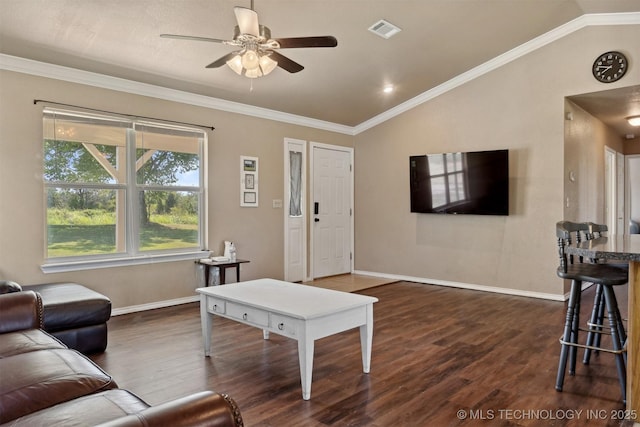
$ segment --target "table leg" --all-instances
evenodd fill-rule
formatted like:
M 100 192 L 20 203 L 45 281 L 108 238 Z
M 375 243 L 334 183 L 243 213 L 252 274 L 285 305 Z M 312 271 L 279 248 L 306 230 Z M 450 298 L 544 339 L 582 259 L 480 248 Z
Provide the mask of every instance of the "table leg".
M 210 266 L 205 264 L 204 266 L 203 264 L 204 270 L 204 276 L 205 282 L 204 287 L 208 287 L 209 285 Z
M 220 283 L 220 285 L 224 285 L 226 282 L 226 277 L 225 279 L 226 273 L 225 275 L 226 269 L 224 266 L 220 266 L 219 268 L 218 266 L 219 271 Z
M 311 393 L 312 373 L 313 367 L 314 339 L 309 339 L 305 336 L 300 337 L 298 340 L 298 347 L 302 392 L 303 400 L 309 400 Z
M 201 293 L 200 300 L 201 326 L 203 339 L 204 352 L 205 356 L 210 356 L 211 352 L 211 345 L 212 323 L 212 314 L 208 313 L 207 308 L 207 296 Z
M 240 282 L 240 265 L 238 264 L 236 264 L 236 282 Z
M 373 328 L 373 304 L 366 305 L 366 323 L 360 327 L 360 335 L 363 370 L 364 373 L 370 373 L 371 352 L 372 348 Z

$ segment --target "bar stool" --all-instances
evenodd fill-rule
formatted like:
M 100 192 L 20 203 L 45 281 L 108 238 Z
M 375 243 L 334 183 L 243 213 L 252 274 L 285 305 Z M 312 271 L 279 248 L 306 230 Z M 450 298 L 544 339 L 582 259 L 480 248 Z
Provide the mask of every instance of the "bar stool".
M 572 243 L 572 233 L 575 237 L 575 244 L 581 243 L 581 234 L 585 235 L 588 231 L 588 224 L 565 221 L 560 221 L 556 226 L 560 263 L 556 273 L 560 278 L 571 280 L 571 286 L 563 335 L 560 339 L 561 350 L 555 389 L 562 392 L 567 362 L 569 360 L 569 375 L 575 375 L 576 359 L 577 348 L 582 348 L 613 353 L 615 357 L 617 371 L 621 387 L 623 400 L 626 404 L 626 363 L 623 355 L 625 351 L 621 334 L 619 329 L 622 322 L 617 305 L 613 286 L 622 285 L 628 282 L 628 274 L 624 270 L 608 264 L 585 263 L 580 256 L 578 262 L 574 262 L 574 256 L 567 256 L 565 248 Z M 607 310 L 612 344 L 612 349 L 583 344 L 579 343 L 580 322 L 579 317 L 582 282 L 589 282 L 602 286 L 603 299 Z

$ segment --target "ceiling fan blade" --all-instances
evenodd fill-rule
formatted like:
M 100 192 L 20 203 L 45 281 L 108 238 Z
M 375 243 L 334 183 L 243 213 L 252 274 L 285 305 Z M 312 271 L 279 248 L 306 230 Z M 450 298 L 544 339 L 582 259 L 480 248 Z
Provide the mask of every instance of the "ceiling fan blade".
M 226 44 L 230 41 L 225 40 L 212 38 L 193 36 L 184 35 L 168 34 L 160 34 L 160 37 L 165 38 L 177 39 L 190 40 L 202 41 L 220 43 L 224 43 Z
M 238 25 L 241 34 L 249 34 L 259 38 L 260 33 L 259 30 L 258 15 L 254 10 L 242 7 L 234 7 L 234 11 Z
M 291 73 L 296 73 L 303 70 L 304 68 L 303 66 L 290 59 L 275 51 L 270 51 L 270 58 L 277 62 L 278 66 Z
M 208 65 L 207 64 L 206 68 L 217 68 L 226 64 L 226 62 L 233 58 L 233 57 L 239 53 L 239 51 L 235 51 L 227 54 Z
M 288 48 L 297 48 L 320 47 L 336 47 L 338 43 L 336 38 L 332 36 L 317 36 L 315 37 L 307 37 L 285 38 L 279 38 L 273 39 L 281 46 L 279 47 L 285 49 Z

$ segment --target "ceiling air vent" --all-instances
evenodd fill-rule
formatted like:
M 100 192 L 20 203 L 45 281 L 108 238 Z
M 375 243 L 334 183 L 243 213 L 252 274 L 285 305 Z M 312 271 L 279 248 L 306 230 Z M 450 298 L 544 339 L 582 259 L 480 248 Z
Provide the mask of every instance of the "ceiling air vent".
M 367 29 L 377 35 L 386 39 L 390 38 L 402 30 L 398 27 L 385 20 L 380 20 Z

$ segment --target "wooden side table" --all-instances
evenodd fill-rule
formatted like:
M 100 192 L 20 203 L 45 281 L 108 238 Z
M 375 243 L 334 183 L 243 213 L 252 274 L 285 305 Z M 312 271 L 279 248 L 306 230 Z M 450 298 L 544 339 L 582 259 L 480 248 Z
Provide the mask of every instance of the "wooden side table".
M 220 284 L 226 284 L 226 275 L 225 273 L 227 268 L 236 268 L 236 281 L 240 283 L 240 264 L 250 262 L 249 260 L 237 259 L 234 261 L 214 261 L 210 259 L 201 259 L 196 261 L 197 263 L 205 266 L 205 287 L 209 285 L 210 268 L 214 267 L 218 268 L 220 273 Z

